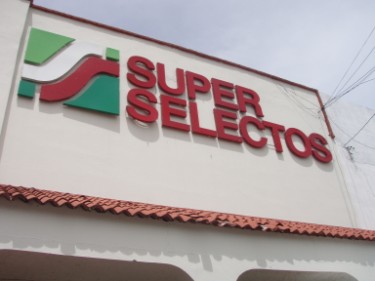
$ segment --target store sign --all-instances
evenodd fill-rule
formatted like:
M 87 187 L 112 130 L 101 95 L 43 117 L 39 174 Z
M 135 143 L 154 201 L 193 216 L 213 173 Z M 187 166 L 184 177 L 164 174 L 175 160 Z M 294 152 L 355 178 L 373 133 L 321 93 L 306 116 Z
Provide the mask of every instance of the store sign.
M 72 38 L 34 28 L 32 28 L 30 33 L 26 51 L 22 73 L 22 78 L 19 85 L 18 92 L 18 96 L 33 98 L 35 94 L 37 85 L 40 85 L 40 100 L 49 102 L 64 101 L 65 105 L 117 115 L 119 114 L 119 51 L 76 40 Z
M 207 77 L 201 74 L 177 68 L 175 72 L 176 85 L 172 86 L 167 83 L 165 67 L 163 63 L 154 63 L 145 57 L 133 56 L 127 60 L 128 72 L 125 77 L 132 86 L 127 93 L 128 104 L 126 110 L 129 116 L 136 120 L 146 123 L 155 123 L 161 115 L 161 126 L 236 143 L 243 143 L 257 149 L 262 149 L 269 143 L 273 143 L 277 153 L 282 153 L 285 147 L 296 156 L 302 158 L 312 157 L 323 163 L 329 163 L 332 159 L 332 155 L 328 148 L 326 139 L 321 135 L 317 133 L 306 134 L 297 128 L 287 128 L 281 124 L 264 120 L 260 97 L 254 90 L 219 79 Z M 63 104 L 116 115 L 119 115 L 119 51 L 109 48 L 103 48 L 89 43 L 76 41 L 71 38 L 32 28 L 26 51 L 24 66 L 18 94 L 25 97 L 34 97 L 36 90 L 36 85 L 40 83 L 40 100 L 50 102 L 67 100 Z M 215 123 L 215 128 L 205 128 L 201 125 L 197 103 L 197 95 L 212 95 L 214 102 L 214 107 L 212 112 Z M 159 88 L 161 94 L 157 97 L 150 89 Z M 260 137 L 255 138 L 250 134 L 249 130 L 255 130 Z M 270 138 L 263 136 L 265 132 L 270 132 Z M 156 106 L 160 102 L 160 113 Z M 282 139 L 286 140 L 284 145 Z

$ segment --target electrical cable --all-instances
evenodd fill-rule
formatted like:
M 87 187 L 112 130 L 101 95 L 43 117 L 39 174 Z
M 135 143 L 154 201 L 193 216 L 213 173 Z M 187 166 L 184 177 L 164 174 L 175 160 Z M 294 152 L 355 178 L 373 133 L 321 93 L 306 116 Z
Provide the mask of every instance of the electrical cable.
M 347 136 L 350 137 L 352 136 L 350 135 L 346 132 L 331 118 L 329 118 L 329 121 L 333 123 L 337 129 Z M 369 149 L 374 150 L 375 150 L 375 147 L 371 146 L 368 145 L 364 143 L 354 139 L 351 141 L 353 141 Z
M 314 103 L 310 101 L 301 95 L 298 95 L 294 89 L 295 88 L 291 88 L 292 92 L 293 92 L 294 96 L 298 96 L 298 98 L 303 100 L 310 104 L 318 109 L 319 107 L 319 105 L 317 105 Z
M 374 67 L 369 70 L 363 75 L 359 78 L 352 84 L 342 92 L 338 94 L 333 99 L 329 100 L 325 103 L 323 107 L 326 108 L 329 106 L 330 106 L 336 102 L 341 98 L 349 93 L 359 86 L 371 81 L 375 79 L 372 79 L 364 81 L 362 81 L 366 79 L 370 76 L 375 72 L 375 67 Z
M 364 42 L 358 51 L 356 55 L 347 69 L 339 82 L 335 88 L 332 94 L 327 101 L 328 102 L 335 97 L 336 92 L 342 82 L 357 59 L 360 54 L 375 30 L 375 24 L 374 26 Z M 372 52 L 371 50 L 370 54 Z M 350 81 L 350 80 L 351 79 L 347 80 Z
M 368 124 L 375 115 L 375 112 L 368 120 L 357 132 L 357 133 L 352 136 L 344 145 L 344 147 L 346 147 L 348 143 L 358 135 Z
M 289 93 L 288 89 L 286 89 L 283 85 L 279 84 L 277 84 L 275 85 L 282 89 L 280 91 L 289 99 L 303 111 L 315 118 L 319 118 L 318 112 L 313 109 L 315 108 L 308 107 L 295 98 L 293 94 Z
M 352 74 L 344 85 L 343 85 L 339 91 L 339 92 L 342 91 L 342 90 L 349 82 L 354 76 L 358 71 L 364 63 L 369 57 L 375 49 L 375 45 L 368 54 L 363 60 L 360 64 L 356 69 L 353 74 Z

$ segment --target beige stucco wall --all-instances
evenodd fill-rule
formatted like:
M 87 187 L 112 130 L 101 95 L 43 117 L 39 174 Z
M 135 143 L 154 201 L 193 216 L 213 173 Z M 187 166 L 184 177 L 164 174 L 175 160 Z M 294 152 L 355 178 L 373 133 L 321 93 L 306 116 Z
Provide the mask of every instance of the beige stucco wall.
M 167 205 L 336 225 L 355 226 L 342 175 L 335 154 L 332 164 L 323 164 L 311 159 L 302 160 L 291 155 L 286 148 L 283 154 L 275 154 L 273 144 L 262 150 L 256 150 L 249 147 L 162 128 L 159 121 L 148 128 L 140 128 L 125 113 L 127 91 L 131 87 L 125 79 L 127 58 L 134 55 L 144 56 L 154 62 L 161 62 L 167 65 L 169 82 L 174 83 L 173 70 L 178 67 L 247 87 L 258 92 L 266 120 L 290 127 L 296 127 L 307 133 L 317 132 L 325 136 L 333 153 L 333 144 L 329 139 L 323 117 L 306 112 L 306 106 L 318 107 L 318 102 L 313 92 L 174 49 L 34 10 L 28 10 L 28 1 L 0 1 L 2 20 L 0 37 L 2 46 L 0 58 L 5 67 L 0 70 L 2 91 L 0 112 L 3 126 L 0 141 L 0 182 L 89 195 Z M 194 280 L 235 280 L 249 269 L 264 269 L 345 273 L 360 281 L 366 281 L 374 275 L 374 248 L 367 242 L 240 230 L 179 223 L 169 223 L 75 210 L 0 200 L 0 250 L 16 250 L 69 256 L 172 265 L 183 270 Z M 101 45 L 121 49 L 121 114 L 117 118 L 66 107 L 61 103 L 49 104 L 17 97 L 16 91 L 22 68 L 17 62 L 23 59 L 24 42 L 20 42 L 22 35 L 26 37 L 31 26 Z M 213 126 L 212 111 L 212 98 L 199 100 L 200 112 L 204 126 Z
M 204 75 L 208 78 L 217 78 L 255 90 L 260 96 L 265 120 L 283 125 L 287 128 L 295 127 L 309 134 L 316 131 L 328 140 L 330 150 L 334 152 L 322 114 L 317 115 L 305 110 L 300 104 L 318 107 L 318 101 L 314 92 L 286 84 L 269 78 L 161 45 L 31 9 L 26 29 L 35 27 L 100 45 L 119 49 L 121 53 L 120 87 L 121 113 L 117 118 L 67 107 L 60 103 L 46 103 L 17 97 L 15 93 L 23 65 L 17 66 L 15 78 L 8 74 L 7 79 L 13 83 L 10 94 L 9 117 L 4 120 L 8 128 L 2 134 L 0 169 L 0 182 L 89 195 L 182 207 L 202 209 L 241 214 L 346 226 L 356 226 L 352 219 L 350 203 L 346 199 L 345 187 L 334 156 L 333 162 L 325 165 L 312 158 L 300 159 L 289 152 L 283 139 L 284 154 L 277 154 L 271 140 L 265 149 L 254 149 L 245 144 L 241 145 L 168 129 L 162 128 L 159 120 L 147 128 L 142 128 L 125 114 L 127 92 L 132 86 L 125 79 L 127 71 L 126 62 L 130 56 L 138 55 L 166 65 L 169 82 L 174 83 L 174 71 L 177 67 Z M 202 126 L 213 128 L 213 98 L 209 96 L 198 101 Z M 160 95 L 159 89 L 154 89 L 156 96 Z M 265 133 L 266 138 L 271 139 L 270 133 Z
M 0 49 L 0 63 L 2 67 L 0 69 L 0 87 L 1 91 L 0 96 L 0 131 L 7 128 L 3 128 L 4 122 L 7 118 L 6 114 L 10 93 L 14 91 L 13 84 L 14 83 L 13 78 L 17 68 L 17 63 L 19 62 L 20 48 L 22 45 L 22 39 L 24 35 L 25 25 L 27 18 L 27 14 L 29 5 L 29 1 L 21 1 L 3 0 L 0 4 L 0 40 L 2 45 Z
M 169 223 L 147 219 L 128 218 L 122 215 L 102 214 L 80 210 L 72 210 L 65 207 L 57 208 L 49 205 L 43 206 L 18 201 L 12 202 L 0 198 L 0 222 L 4 227 L 0 228 L 0 249 L 9 249 L 70 256 L 96 258 L 108 260 L 131 261 L 172 265 L 184 271 L 194 280 L 214 281 L 219 280 L 237 280 L 242 273 L 252 269 L 259 269 L 345 273 L 360 281 L 369 281 L 375 274 L 375 249 L 371 242 L 332 238 L 321 238 L 289 234 L 282 234 L 223 228 L 191 224 Z M 342 274 L 338 280 L 352 280 L 343 278 Z M 298 280 L 313 280 L 308 278 Z

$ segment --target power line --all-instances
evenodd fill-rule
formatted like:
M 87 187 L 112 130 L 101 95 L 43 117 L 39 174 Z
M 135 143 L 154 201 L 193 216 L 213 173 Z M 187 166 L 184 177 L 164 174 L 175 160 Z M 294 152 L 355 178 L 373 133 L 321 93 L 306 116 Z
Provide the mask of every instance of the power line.
M 371 79 L 364 81 L 362 81 L 366 79 L 370 76 L 375 72 L 375 67 L 372 67 L 372 68 L 359 78 L 347 88 L 343 91 L 333 98 L 327 101 L 324 106 L 326 108 L 331 105 L 338 101 L 338 100 L 352 91 L 359 86 L 374 80 L 375 79 Z
M 293 87 L 292 89 L 291 87 L 291 90 L 295 96 L 298 96 L 298 98 L 303 100 L 315 107 L 317 110 L 319 107 L 319 105 L 317 105 L 306 98 L 302 96 L 304 95 L 298 95 Z
M 314 108 L 308 107 L 298 100 L 293 94 L 289 92 L 287 88 L 286 88 L 281 84 L 274 84 L 278 87 L 279 87 L 280 92 L 281 92 L 292 102 L 302 110 L 308 114 L 315 118 L 319 118 L 318 112 Z
M 350 135 L 343 129 L 342 129 L 330 116 L 329 121 L 333 123 L 338 130 L 339 130 L 344 134 L 349 137 L 352 135 Z M 357 140 L 353 139 L 352 141 L 353 141 L 369 149 L 375 150 L 375 147 L 371 146 Z
M 348 73 L 351 68 L 355 62 L 370 38 L 375 30 L 375 24 L 374 26 L 364 42 L 358 51 L 356 55 L 347 69 L 337 85 L 334 90 L 331 96 L 327 101 L 327 103 L 330 102 L 331 99 L 334 99 L 336 92 L 339 87 Z M 351 78 L 347 81 L 348 82 L 349 82 Z M 343 87 L 345 87 L 346 83 Z M 371 50 L 370 54 L 372 52 Z
M 362 127 L 358 130 L 356 134 L 353 135 L 344 145 L 344 147 L 346 147 L 348 143 L 358 135 L 367 125 L 375 115 L 375 112 Z
M 364 63 L 369 57 L 375 49 L 375 45 L 362 61 L 360 64 L 352 74 L 347 81 L 341 88 L 339 91 L 339 92 L 343 90 L 343 89 L 349 82 L 354 76 L 358 71 Z

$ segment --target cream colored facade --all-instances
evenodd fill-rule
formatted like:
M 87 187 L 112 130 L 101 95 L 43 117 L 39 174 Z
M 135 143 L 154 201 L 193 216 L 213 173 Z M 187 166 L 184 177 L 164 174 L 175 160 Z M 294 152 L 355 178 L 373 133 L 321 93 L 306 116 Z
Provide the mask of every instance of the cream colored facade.
M 269 130 L 263 134 L 269 139 L 266 149 L 255 149 L 243 143 L 239 144 L 161 127 L 160 116 L 157 122 L 146 128 L 138 126 L 126 113 L 128 91 L 133 87 L 126 79 L 128 59 L 132 56 L 142 56 L 155 63 L 160 62 L 166 65 L 168 83 L 175 83 L 175 69 L 179 68 L 203 75 L 209 79 L 216 78 L 254 90 L 259 94 L 265 120 L 291 128 L 296 128 L 308 134 L 315 132 L 324 136 L 329 143 L 327 147 L 334 153 L 323 116 L 306 113 L 298 103 L 319 104 L 315 93 L 286 83 L 200 57 L 152 42 L 106 30 L 36 10 L 30 10 L 24 27 L 17 35 L 21 48 L 17 53 L 18 59 L 6 121 L 7 127 L 0 166 L 0 180 L 4 183 L 111 198 L 190 208 L 343 226 L 357 226 L 352 217 L 350 204 L 346 199 L 346 189 L 335 158 L 331 163 L 324 164 L 312 158 L 302 159 L 290 154 L 282 138 L 284 153 L 276 153 Z M 120 50 L 120 115 L 115 117 L 79 110 L 65 106 L 61 103 L 48 103 L 39 101 L 37 97 L 32 100 L 21 98 L 15 94 L 21 75 L 25 44 L 21 39 L 22 35 L 26 38 L 31 27 L 37 28 L 78 39 L 82 41 Z M 201 125 L 212 130 L 215 126 L 212 111 L 214 107 L 212 95 L 201 95 L 197 101 Z M 9 29 L 7 34 L 14 36 L 15 32 Z M 162 93 L 156 87 L 156 97 Z
M 359 227 L 357 222 L 335 152 L 335 145 L 330 138 L 323 114 L 308 113 L 301 105 L 312 104 L 320 106 L 315 92 L 311 89 L 189 52 L 150 40 L 110 30 L 29 7 L 30 2 L 5 0 L 0 3 L 1 61 L 0 78 L 2 93 L 0 97 L 1 136 L 0 143 L 0 183 L 101 197 L 178 207 L 347 227 Z M 100 273 L 119 280 L 124 275 L 146 277 L 151 280 L 245 280 L 293 278 L 304 280 L 366 280 L 375 275 L 375 249 L 371 242 L 219 228 L 189 224 L 169 223 L 104 214 L 90 213 L 29 203 L 27 207 L 19 202 L 9 202 L 1 198 L 0 257 L 20 259 L 27 265 L 33 260 L 44 259 L 44 254 L 58 255 L 62 261 L 50 266 L 59 272 L 61 265 L 70 264 L 76 258 L 87 264 L 87 272 L 99 270 L 90 259 L 100 259 L 102 264 L 123 268 L 122 272 Z M 307 134 L 318 133 L 328 141 L 327 148 L 333 153 L 333 162 L 322 163 L 313 158 L 301 159 L 289 152 L 282 137 L 283 153 L 277 153 L 271 140 L 263 150 L 252 147 L 162 127 L 160 118 L 148 127 L 140 126 L 126 114 L 127 94 L 134 86 L 126 80 L 127 62 L 131 56 L 142 56 L 153 62 L 165 64 L 168 83 L 176 84 L 175 69 L 179 68 L 226 81 L 252 89 L 258 93 L 265 120 L 283 125 L 287 128 L 297 128 Z M 68 107 L 60 103 L 46 103 L 38 100 L 38 95 L 32 100 L 16 96 L 21 75 L 26 43 L 31 27 L 71 37 L 86 42 L 120 50 L 120 116 L 109 116 Z M 197 99 L 201 125 L 212 130 L 215 126 L 212 111 L 214 106 L 211 94 Z M 48 268 L 41 273 L 37 266 L 18 271 L 5 263 L 0 263 L 9 278 L 50 278 Z M 85 279 L 79 269 L 71 270 L 72 280 Z M 147 269 L 132 272 L 133 263 L 139 263 Z M 158 97 L 163 94 L 156 86 L 152 91 Z M 272 139 L 271 133 L 267 132 L 260 135 Z M 163 271 L 171 272 L 168 276 L 160 277 Z M 155 107 L 161 111 L 159 101 Z M 118 266 L 110 262 L 119 262 Z

